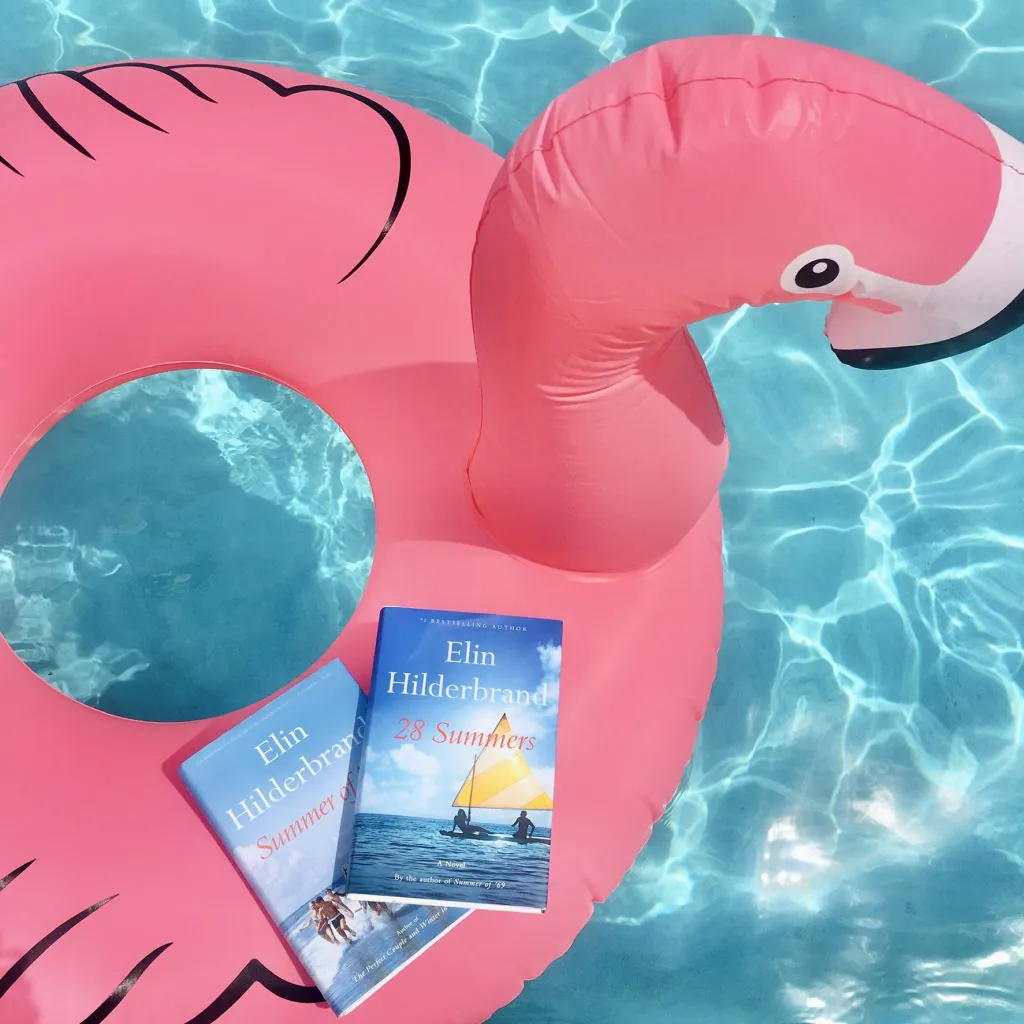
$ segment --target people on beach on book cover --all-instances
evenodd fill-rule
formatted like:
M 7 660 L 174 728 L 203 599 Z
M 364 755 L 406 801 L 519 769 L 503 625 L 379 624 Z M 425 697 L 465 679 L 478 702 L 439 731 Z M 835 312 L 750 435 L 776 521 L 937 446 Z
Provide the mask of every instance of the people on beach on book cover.
M 345 900 L 343 894 L 331 887 L 309 900 L 309 915 L 299 928 L 313 927 L 317 934 L 329 944 L 341 945 L 342 940 L 350 944 L 355 944 L 357 931 L 352 922 L 354 915 L 353 909 Z M 391 921 L 397 920 L 397 916 L 393 908 L 386 903 L 370 901 L 358 901 L 358 908 L 369 912 L 378 917 L 382 915 Z
M 344 875 L 334 883 L 300 904 L 280 922 L 281 930 L 330 1005 L 339 1013 L 349 1012 L 371 995 L 373 991 L 430 946 L 469 911 L 455 908 L 356 900 L 346 895 L 347 880 Z
M 557 620 L 386 607 L 382 612 L 371 692 L 362 784 L 354 826 L 349 891 L 363 898 L 398 899 L 409 902 L 541 911 L 546 907 L 552 827 L 562 628 Z

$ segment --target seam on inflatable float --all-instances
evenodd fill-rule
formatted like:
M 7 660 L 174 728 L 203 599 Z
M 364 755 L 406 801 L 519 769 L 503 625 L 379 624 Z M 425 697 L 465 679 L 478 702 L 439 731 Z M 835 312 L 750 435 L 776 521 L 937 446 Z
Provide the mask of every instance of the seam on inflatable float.
M 684 88 L 694 85 L 722 82 L 738 82 L 756 90 L 779 84 L 807 85 L 819 87 L 831 93 L 854 97 L 906 116 L 963 144 L 1019 175 L 1024 176 L 1024 170 L 987 151 L 980 146 L 933 122 L 902 107 L 855 90 L 836 87 L 817 80 L 792 77 L 780 77 L 754 82 L 744 77 L 723 75 L 689 79 L 678 83 L 667 93 L 650 90 L 644 90 L 633 93 L 617 101 L 586 111 L 553 131 L 543 142 L 527 152 L 507 171 L 507 178 L 514 176 L 528 159 L 538 154 L 548 152 L 553 148 L 555 140 L 564 132 L 582 122 L 605 111 L 621 108 L 637 98 L 652 97 L 669 104 Z M 508 190 L 509 184 L 505 183 L 491 194 L 481 218 L 481 224 L 488 215 L 494 199 L 501 193 Z

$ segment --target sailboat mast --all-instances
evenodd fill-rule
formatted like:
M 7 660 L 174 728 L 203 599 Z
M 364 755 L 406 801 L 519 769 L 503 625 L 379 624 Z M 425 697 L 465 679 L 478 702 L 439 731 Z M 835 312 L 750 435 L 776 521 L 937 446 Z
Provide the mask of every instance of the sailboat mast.
M 475 780 L 475 770 L 477 761 L 480 755 L 479 754 L 474 757 L 472 768 L 470 783 L 469 804 L 467 820 L 471 822 L 473 792 L 473 788 Z

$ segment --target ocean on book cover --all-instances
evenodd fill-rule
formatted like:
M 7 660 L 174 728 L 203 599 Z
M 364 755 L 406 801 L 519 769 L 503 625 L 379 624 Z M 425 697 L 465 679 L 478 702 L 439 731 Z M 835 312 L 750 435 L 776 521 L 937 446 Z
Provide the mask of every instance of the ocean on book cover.
M 551 619 L 388 607 L 381 611 L 370 696 L 363 779 L 357 799 L 349 886 L 357 898 L 423 904 L 543 912 L 547 905 L 554 799 L 555 758 L 563 623 Z
M 354 900 L 346 895 L 352 832 L 366 727 L 366 699 L 357 683 L 340 662 L 334 660 L 260 709 L 182 763 L 179 775 L 232 858 L 334 1012 L 340 1016 L 354 1008 L 461 919 L 467 911 L 409 904 Z

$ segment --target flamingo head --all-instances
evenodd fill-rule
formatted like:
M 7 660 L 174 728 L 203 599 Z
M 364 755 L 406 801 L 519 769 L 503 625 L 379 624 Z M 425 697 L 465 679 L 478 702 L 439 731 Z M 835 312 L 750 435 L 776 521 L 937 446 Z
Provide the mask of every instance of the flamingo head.
M 825 244 L 801 252 L 782 272 L 780 286 L 790 297 L 831 298 L 833 304 L 826 320 L 826 334 L 837 357 L 847 366 L 871 370 L 909 367 L 961 354 L 996 340 L 1024 324 L 1024 283 L 1018 269 L 1024 261 L 1024 163 L 1024 149 L 1018 141 L 986 123 L 997 150 L 984 176 L 987 196 L 980 198 L 965 184 L 948 208 L 949 216 L 963 224 L 980 215 L 988 220 L 980 240 L 960 268 L 937 280 L 935 272 L 915 275 L 913 271 L 883 273 L 842 244 Z M 935 260 L 934 253 L 924 253 L 925 261 Z M 932 239 L 929 245 L 941 244 L 942 238 Z

